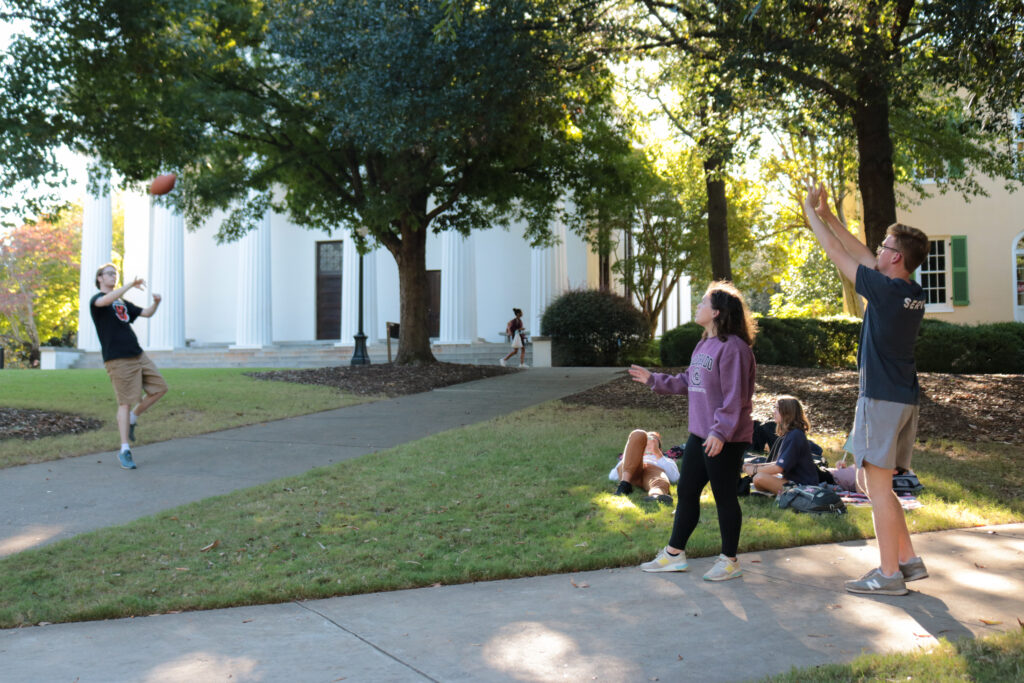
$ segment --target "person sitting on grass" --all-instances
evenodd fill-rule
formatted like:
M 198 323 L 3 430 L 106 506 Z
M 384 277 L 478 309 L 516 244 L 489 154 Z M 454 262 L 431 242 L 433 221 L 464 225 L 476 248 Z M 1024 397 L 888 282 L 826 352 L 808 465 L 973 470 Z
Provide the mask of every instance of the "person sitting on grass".
M 757 490 L 778 495 L 787 483 L 814 485 L 819 483 L 818 469 L 814 462 L 806 432 L 811 429 L 802 405 L 797 398 L 790 396 L 782 396 L 777 399 L 774 409 L 774 420 L 776 424 L 776 433 L 781 439 L 776 445 L 778 456 L 773 462 L 743 465 L 743 472 L 753 476 L 753 484 Z
M 661 438 L 659 432 L 635 430 L 629 435 L 621 460 L 609 473 L 609 480 L 620 482 L 614 495 L 626 495 L 631 494 L 635 485 L 649 494 L 643 500 L 671 504 L 673 500 L 670 494 L 670 484 L 679 480 L 679 473 L 675 462 L 665 457 L 661 449 Z

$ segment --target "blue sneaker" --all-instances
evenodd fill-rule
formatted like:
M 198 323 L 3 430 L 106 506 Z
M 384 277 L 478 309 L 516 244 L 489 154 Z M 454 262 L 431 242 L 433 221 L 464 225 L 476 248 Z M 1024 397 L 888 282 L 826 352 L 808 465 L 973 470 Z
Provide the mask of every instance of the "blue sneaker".
M 124 450 L 119 453 L 118 457 L 121 467 L 125 469 L 136 469 L 137 467 L 133 460 L 131 450 Z
M 129 425 L 129 440 L 133 442 L 136 440 L 135 433 L 136 424 L 134 423 L 133 423 Z

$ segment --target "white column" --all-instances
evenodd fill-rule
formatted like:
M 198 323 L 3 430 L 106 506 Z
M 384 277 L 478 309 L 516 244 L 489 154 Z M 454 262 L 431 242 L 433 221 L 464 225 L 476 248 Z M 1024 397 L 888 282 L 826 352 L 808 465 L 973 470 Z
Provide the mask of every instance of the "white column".
M 251 230 L 239 241 L 238 258 L 236 305 L 235 344 L 230 348 L 261 348 L 272 344 L 271 253 L 271 218 L 269 210 L 264 216 L 257 227 Z
M 163 298 L 160 307 L 150 319 L 149 348 L 153 350 L 169 350 L 185 347 L 184 316 L 184 221 L 181 214 L 166 206 L 162 200 L 153 200 L 150 242 L 150 275 L 148 292 L 161 294 Z
M 82 246 L 80 267 L 79 314 L 77 348 L 87 351 L 100 351 L 100 344 L 91 315 L 89 304 L 91 297 L 99 291 L 95 284 L 96 272 L 100 266 L 110 261 L 112 245 L 112 216 L 109 180 L 104 180 L 98 194 L 87 193 L 83 213 Z
M 124 281 L 129 281 L 139 276 L 149 283 L 149 250 L 151 210 L 151 203 L 148 195 L 132 193 L 123 194 L 125 206 L 124 215 L 124 249 L 122 275 Z M 145 348 L 149 344 L 149 319 L 140 317 L 132 325 L 140 344 Z M 136 290 L 129 298 L 139 301 L 143 295 Z
M 537 336 L 541 334 L 540 320 L 548 304 L 569 289 L 568 279 L 567 256 L 565 244 L 566 233 L 564 224 L 559 223 L 552 228 L 557 241 L 556 245 L 545 248 L 534 248 L 531 253 L 531 295 L 530 308 L 526 312 L 527 328 L 532 335 Z
M 440 338 L 437 343 L 453 343 L 466 344 L 471 343 L 477 338 L 475 275 L 475 252 L 472 237 L 465 237 L 450 229 L 442 234 Z
M 354 345 L 354 337 L 358 330 L 359 286 L 359 256 L 354 235 L 350 231 L 350 236 L 343 241 L 342 268 L 341 325 L 340 338 L 336 346 L 350 347 Z M 366 344 L 374 344 L 377 340 L 377 286 L 376 261 L 378 249 L 363 255 L 363 332 L 367 337 Z
M 355 237 L 351 233 L 343 240 L 342 265 L 341 321 L 338 346 L 350 347 L 354 345 L 354 336 L 358 330 L 358 254 Z M 364 296 L 365 292 L 365 259 L 364 261 Z M 365 326 L 365 307 L 364 310 L 364 333 L 366 333 Z
M 377 258 L 381 250 L 377 249 L 364 255 L 363 260 L 364 280 L 363 284 L 364 294 L 364 333 L 367 337 L 366 341 L 367 345 L 377 343 L 378 323 L 377 310 L 378 306 L 377 293 Z M 358 261 L 354 267 L 358 272 Z

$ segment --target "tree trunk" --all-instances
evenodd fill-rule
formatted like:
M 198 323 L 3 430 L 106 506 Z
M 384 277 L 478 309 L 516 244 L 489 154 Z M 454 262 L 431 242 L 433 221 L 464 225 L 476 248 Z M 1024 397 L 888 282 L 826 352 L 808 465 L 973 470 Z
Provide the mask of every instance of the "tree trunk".
M 727 215 L 727 206 L 725 182 L 721 175 L 722 161 L 716 157 L 704 161 L 704 167 L 707 199 L 709 247 L 712 276 L 713 280 L 732 280 L 729 246 Z
M 896 221 L 896 202 L 894 186 L 893 149 L 889 125 L 889 105 L 885 89 L 877 84 L 867 83 L 858 88 L 862 104 L 854 108 L 853 119 L 856 131 L 859 160 L 858 179 L 862 197 L 864 214 L 866 245 L 873 250 L 884 240 L 887 228 Z
M 426 241 L 428 232 L 425 226 L 421 226 L 414 215 L 407 213 L 401 219 L 401 243 L 397 246 L 398 252 L 392 251 L 398 265 L 400 293 L 400 315 L 399 348 L 394 363 L 398 365 L 414 365 L 437 362 L 432 353 L 427 322 L 429 292 L 426 274 Z

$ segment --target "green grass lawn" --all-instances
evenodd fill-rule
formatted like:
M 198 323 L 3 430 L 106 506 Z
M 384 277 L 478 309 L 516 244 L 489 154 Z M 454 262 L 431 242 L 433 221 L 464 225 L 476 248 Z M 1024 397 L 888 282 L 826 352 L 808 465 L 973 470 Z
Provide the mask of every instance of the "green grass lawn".
M 140 418 L 137 435 L 140 445 L 348 406 L 368 400 L 325 387 L 254 379 L 245 375 L 254 369 L 168 369 L 161 371 L 169 385 L 169 393 Z M 0 406 L 27 409 L 42 409 L 83 415 L 104 421 L 102 428 L 80 434 L 46 437 L 36 440 L 0 439 L 0 468 L 102 451 L 116 451 L 120 443 L 116 422 L 116 400 L 105 369 L 91 370 L 5 370 L 0 373 Z
M 485 423 L 443 433 L 386 451 L 178 508 L 119 527 L 100 530 L 0 560 L 0 627 L 92 619 L 273 602 L 633 565 L 650 558 L 669 536 L 672 508 L 640 501 L 643 494 L 617 498 L 606 476 L 630 427 L 659 425 L 667 443 L 682 441 L 685 431 L 662 427 L 657 412 L 615 411 L 552 402 Z M 936 441 L 921 445 L 914 466 L 927 490 L 920 496 L 926 507 L 907 514 L 913 531 L 1024 521 L 1024 458 L 1017 448 L 1002 444 L 966 444 Z M 844 517 L 800 516 L 757 497 L 745 500 L 741 552 L 872 536 L 870 509 L 854 508 Z M 687 549 L 691 557 L 715 555 L 720 547 L 713 502 L 704 499 L 702 520 Z M 839 447 L 836 439 L 816 437 L 826 447 Z
M 1015 631 L 976 639 L 961 639 L 953 643 L 943 640 L 933 650 L 910 653 L 877 654 L 862 655 L 848 664 L 834 664 L 802 669 L 795 669 L 786 674 L 762 679 L 774 683 L 854 683 L 906 681 L 919 681 L 931 683 L 961 683 L 968 681 L 991 683 L 1006 683 L 1024 680 L 1024 630 Z

